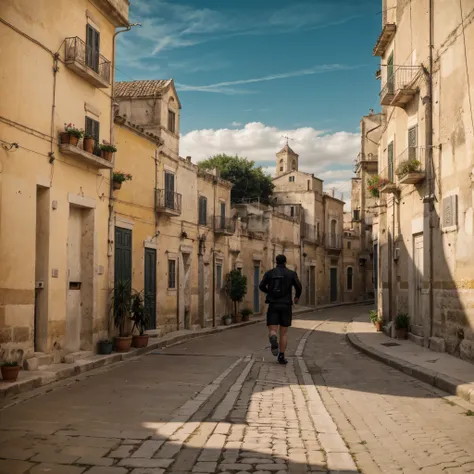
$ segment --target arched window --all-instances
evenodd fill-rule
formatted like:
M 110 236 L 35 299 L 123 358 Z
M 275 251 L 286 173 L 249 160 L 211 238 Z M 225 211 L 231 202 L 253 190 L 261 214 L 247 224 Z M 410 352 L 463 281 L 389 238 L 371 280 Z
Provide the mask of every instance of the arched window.
M 351 267 L 347 267 L 346 274 L 346 287 L 347 291 L 352 291 L 353 289 L 353 268 Z

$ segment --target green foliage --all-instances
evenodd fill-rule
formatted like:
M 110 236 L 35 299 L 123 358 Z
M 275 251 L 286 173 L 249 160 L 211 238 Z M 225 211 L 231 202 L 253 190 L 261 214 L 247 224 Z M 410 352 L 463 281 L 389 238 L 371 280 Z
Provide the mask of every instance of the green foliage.
M 409 325 L 409 317 L 407 313 L 398 313 L 395 319 L 395 328 L 398 329 L 408 329 Z
M 241 302 L 245 296 L 247 292 L 247 279 L 245 275 L 241 274 L 241 272 L 237 270 L 232 270 L 228 275 L 227 293 L 230 298 L 234 303 Z
M 245 317 L 249 316 L 253 314 L 253 311 L 249 308 L 245 308 L 241 310 L 241 314 L 244 318 Z
M 79 140 L 84 134 L 84 132 L 82 129 L 78 129 L 75 125 L 71 123 L 67 124 L 65 122 L 64 126 L 64 130 L 70 135 L 76 136 Z
M 6 361 L 2 363 L 3 366 L 8 367 L 15 367 L 19 365 L 19 363 L 15 361 Z
M 237 203 L 242 202 L 242 199 L 252 199 L 259 198 L 262 203 L 269 205 L 274 186 L 271 177 L 265 174 L 261 167 L 256 167 L 254 161 L 250 161 L 245 158 L 223 154 L 218 154 L 199 163 L 199 167 L 204 170 L 210 170 L 217 168 L 220 172 L 222 178 L 233 183 L 233 187 L 231 193 L 231 199 L 232 203 Z
M 142 336 L 147 328 L 148 320 L 148 316 L 146 312 L 144 302 L 143 293 L 141 292 L 134 291 L 131 297 L 131 318 L 129 318 L 133 321 L 132 334 L 135 328 L 139 329 L 139 334 Z
M 117 148 L 113 145 L 109 144 L 100 144 L 99 147 L 101 151 L 108 152 L 117 152 Z
M 415 159 L 411 159 L 400 162 L 396 170 L 396 173 L 399 178 L 401 178 L 412 172 L 419 172 L 421 167 L 421 162 Z
M 390 182 L 386 179 L 381 178 L 378 174 L 373 176 L 369 177 L 367 181 L 368 185 L 368 190 L 370 194 L 374 197 L 378 198 L 380 195 L 380 189 L 384 186 Z
M 133 175 L 124 173 L 124 172 L 119 171 L 113 173 L 113 181 L 120 183 L 122 183 L 126 181 L 132 180 L 132 176 Z
M 372 323 L 375 324 L 379 319 L 378 314 L 376 310 L 370 310 L 369 312 L 369 316 Z
M 115 327 L 119 330 L 119 337 L 125 337 L 129 334 L 126 333 L 126 323 L 131 307 L 131 287 L 130 282 L 126 282 L 120 281 L 112 291 L 112 308 Z

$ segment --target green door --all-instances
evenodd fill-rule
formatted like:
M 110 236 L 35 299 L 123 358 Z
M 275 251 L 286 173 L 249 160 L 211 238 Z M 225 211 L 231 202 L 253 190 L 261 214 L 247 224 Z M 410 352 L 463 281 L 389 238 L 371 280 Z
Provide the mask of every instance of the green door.
M 394 65 L 393 63 L 394 59 L 393 56 L 393 52 L 389 57 L 387 63 L 387 78 L 388 90 L 389 94 L 393 94 L 395 89 Z
M 115 284 L 117 287 L 118 282 L 131 283 L 132 277 L 132 232 L 131 230 L 118 227 L 115 227 L 115 258 L 114 262 L 115 266 L 114 273 L 114 278 Z
M 151 248 L 145 248 L 145 253 L 144 272 L 145 276 L 144 287 L 144 295 L 145 307 L 148 317 L 147 329 L 156 329 L 156 250 Z

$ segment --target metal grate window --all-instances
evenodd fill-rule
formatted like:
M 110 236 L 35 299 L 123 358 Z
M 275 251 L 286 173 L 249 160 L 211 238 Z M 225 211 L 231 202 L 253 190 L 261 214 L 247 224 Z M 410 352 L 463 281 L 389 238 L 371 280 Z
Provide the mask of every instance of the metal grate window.
M 168 288 L 171 289 L 175 289 L 176 287 L 176 260 L 168 260 Z
M 457 225 L 457 195 L 452 195 L 443 199 L 443 226 L 444 228 L 453 226 Z

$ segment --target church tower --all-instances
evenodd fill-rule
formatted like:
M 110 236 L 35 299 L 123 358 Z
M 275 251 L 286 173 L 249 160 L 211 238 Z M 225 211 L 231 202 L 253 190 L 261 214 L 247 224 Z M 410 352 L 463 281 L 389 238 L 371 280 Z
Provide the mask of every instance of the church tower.
M 289 171 L 298 171 L 298 159 L 299 155 L 292 150 L 287 143 L 276 155 L 276 176 L 281 175 Z

